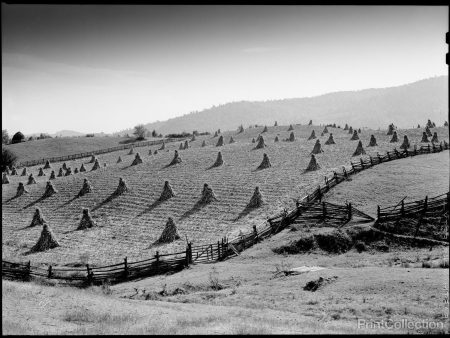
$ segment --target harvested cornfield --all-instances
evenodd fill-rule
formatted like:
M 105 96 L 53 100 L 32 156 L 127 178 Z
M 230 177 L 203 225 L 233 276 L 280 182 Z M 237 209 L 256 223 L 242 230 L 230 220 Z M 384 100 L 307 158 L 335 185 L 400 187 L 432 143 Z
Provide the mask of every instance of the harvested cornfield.
M 372 133 L 369 144 L 368 143 L 368 147 L 372 147 L 377 146 L 377 144 L 375 136 Z
M 28 178 L 28 182 L 27 183 L 28 185 L 32 184 L 36 184 L 36 181 L 32 173 L 31 173 Z
M 212 166 L 213 167 L 218 167 L 222 165 L 223 165 L 224 162 L 222 156 L 221 152 L 218 152 L 216 160 Z
M 311 154 L 311 158 L 309 163 L 306 169 L 306 171 L 315 171 L 320 169 L 321 168 L 319 164 L 318 164 L 314 154 Z
M 7 174 L 5 173 L 4 172 L 2 179 L 2 184 L 9 184 L 10 182 Z
M 409 146 L 411 146 L 408 138 L 407 135 L 404 135 L 404 139 L 402 145 L 399 147 L 402 149 L 407 149 L 411 147 Z
M 261 163 L 257 168 L 257 170 L 260 170 L 265 169 L 271 167 L 271 164 L 269 159 L 266 153 L 263 154 L 263 159 Z
M 266 145 L 263 137 L 261 136 L 260 135 L 258 142 L 258 143 L 255 147 L 254 149 L 261 149 L 265 147 L 267 147 L 267 145 Z
M 422 143 L 426 143 L 430 142 L 428 138 L 428 136 L 426 132 L 423 132 L 422 137 L 421 143 L 422 141 Z
M 437 132 L 434 132 L 433 136 L 431 140 L 432 143 L 439 143 L 438 136 L 437 137 Z
M 363 147 L 361 140 L 358 143 L 357 147 L 354 153 L 353 152 L 353 156 L 357 156 L 366 154 L 366 153 Z
M 264 202 L 262 195 L 259 190 L 259 189 L 258 185 L 255 189 L 253 194 L 248 204 L 247 203 L 247 208 L 258 208 L 262 206 Z
M 99 169 L 100 167 L 98 159 L 96 159 L 94 164 L 91 170 L 92 171 Z
M 224 144 L 223 136 L 221 135 L 219 138 L 217 144 L 216 142 L 216 147 L 221 146 L 225 145 Z
M 58 177 L 52 182 L 59 192 L 41 201 L 48 177 L 37 177 L 39 166 L 27 167 L 35 177 L 37 183 L 26 187 L 27 177 L 9 176 L 10 183 L 2 187 L 2 236 L 8 245 L 3 244 L 3 258 L 18 259 L 35 244 L 41 229 L 36 227 L 21 231 L 17 230 L 28 226 L 34 211 L 33 203 L 41 209 L 61 245 L 58 249 L 35 253 L 26 257 L 34 262 L 51 262 L 55 264 L 64 264 L 78 262 L 81 253 L 90 253 L 90 263 L 102 264 L 122 262 L 125 251 L 129 261 L 152 257 L 157 249 L 161 254 L 185 249 L 185 241 L 177 241 L 155 248 L 149 248 L 149 243 L 154 243 L 163 232 L 168 216 L 172 217 L 181 236 L 186 235 L 194 243 L 211 243 L 225 235 L 237 234 L 241 228 L 245 230 L 265 222 L 268 216 L 279 214 L 285 207 L 293 209 L 294 199 L 303 196 L 324 183 L 324 175 L 331 176 L 334 171 L 342 172 L 342 165 L 349 166 L 355 147 L 355 142 L 350 141 L 347 132 L 341 129 L 333 129 L 334 146 L 324 146 L 325 152 L 315 156 L 321 169 L 304 173 L 302 169 L 308 166 L 313 143 L 306 142 L 312 131 L 319 126 L 295 126 L 296 142 L 272 142 L 262 151 L 253 151 L 251 141 L 258 136 L 262 128 L 250 128 L 237 135 L 235 131 L 223 132 L 223 136 L 227 141 L 232 135 L 236 142 L 230 145 L 225 143 L 220 149 L 224 162 L 222 166 L 208 170 L 219 154 L 211 135 L 199 135 L 196 142 L 190 144 L 190 150 L 183 153 L 183 161 L 174 166 L 166 166 L 173 158 L 180 142 L 166 143 L 166 150 L 136 166 L 129 166 L 131 160 L 116 164 L 118 156 L 124 156 L 122 151 L 98 155 L 98 160 L 109 165 L 105 169 L 91 171 L 92 165 L 85 158 L 65 162 L 72 168 L 83 166 L 88 170 L 82 174 Z M 363 144 L 368 144 L 372 133 L 376 137 L 378 145 L 366 149 L 366 158 L 395 148 L 385 130 L 367 130 L 359 136 Z M 260 188 L 266 203 L 242 217 L 238 217 L 246 208 L 256 186 Z M 82 208 L 89 208 L 93 220 L 99 225 L 86 231 L 72 231 L 80 224 Z M 205 181 L 212 188 L 217 199 L 213 203 L 197 206 L 202 188 Z M 279 125 L 264 133 L 264 140 L 272 140 L 277 136 L 282 140 L 289 137 L 288 126 Z M 420 144 L 423 130 L 415 128 L 401 131 L 401 135 L 408 135 L 411 145 Z M 176 195 L 164 201 L 159 201 L 165 180 L 169 181 Z M 79 198 L 75 198 L 83 184 L 86 177 L 95 190 Z M 113 195 L 120 177 L 124 179 L 129 190 L 117 196 Z M 271 167 L 264 170 L 255 170 L 261 163 L 264 152 L 270 159 Z M 23 183 L 29 192 L 14 199 L 19 181 Z M 448 129 L 440 127 L 436 129 L 440 139 L 448 141 Z M 327 135 L 319 139 L 322 144 L 328 139 Z M 203 140 L 209 146 L 201 147 Z M 407 161 L 403 159 L 389 163 Z
M 19 182 L 19 184 L 17 188 L 16 197 L 18 197 L 24 194 L 24 193 L 28 193 L 28 192 L 25 187 L 23 183 L 21 182 Z
M 354 130 L 353 134 L 350 140 L 359 140 L 359 138 L 358 134 L 356 130 Z
M 48 180 L 45 191 L 43 195 L 44 198 L 52 196 L 53 194 L 57 193 L 57 191 L 54 187 L 52 183 L 49 181 Z
M 59 246 L 59 244 L 55 236 L 50 228 L 47 224 L 43 224 L 43 228 L 41 232 L 41 234 L 37 242 L 30 250 L 30 252 L 40 252 L 55 248 Z
M 162 193 L 161 194 L 159 198 L 159 201 L 164 201 L 169 199 L 175 196 L 175 194 L 169 182 L 170 181 L 165 181 L 165 182 Z
M 50 162 L 47 160 L 43 168 L 44 169 L 50 169 L 51 167 Z
M 84 208 L 82 212 L 82 217 L 78 227 L 77 226 L 77 230 L 82 230 L 94 227 L 96 226 L 96 224 L 93 220 L 90 214 L 89 209 L 85 208 Z
M 319 154 L 323 152 L 320 142 L 320 141 L 321 140 L 317 139 L 313 149 L 311 153 L 312 154 Z
M 177 150 L 175 150 L 174 157 L 170 163 L 169 162 L 169 166 L 171 166 L 182 162 L 182 160 L 180 156 L 179 155 Z
M 131 164 L 133 167 L 133 165 L 137 165 L 143 163 L 143 162 L 139 154 L 140 153 L 136 153 L 135 158 Z
M 396 131 L 393 131 L 392 137 L 390 141 L 391 143 L 398 142 L 398 136 Z
M 330 133 L 328 140 L 325 142 L 325 146 L 326 145 L 336 144 L 335 143 L 333 136 L 333 133 Z
M 210 186 L 206 183 L 205 183 L 203 187 L 203 188 L 200 200 L 199 199 L 199 204 L 207 204 L 217 200 L 217 198 L 214 192 Z
M 36 208 L 31 222 L 29 226 L 29 227 L 33 227 L 37 225 L 42 225 L 46 222 L 42 215 L 40 208 Z
M 160 237 L 159 238 L 156 242 L 157 243 L 170 243 L 181 238 L 179 234 L 176 226 L 172 218 L 170 216 Z
M 90 183 L 86 177 L 83 182 L 83 185 L 80 191 L 78 192 L 77 197 L 79 197 L 83 196 L 88 193 L 92 192 L 92 187 Z

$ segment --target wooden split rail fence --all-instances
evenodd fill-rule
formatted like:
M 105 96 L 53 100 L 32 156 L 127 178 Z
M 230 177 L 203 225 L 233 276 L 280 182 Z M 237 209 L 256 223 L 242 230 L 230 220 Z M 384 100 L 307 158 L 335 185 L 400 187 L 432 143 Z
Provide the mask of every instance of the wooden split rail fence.
M 96 155 L 117 151 L 137 147 L 151 146 L 161 144 L 164 142 L 166 143 L 175 142 L 181 140 L 180 138 L 169 138 L 161 140 L 156 140 L 139 142 L 126 144 L 118 146 L 86 152 L 69 155 L 63 156 L 46 158 L 34 160 L 20 162 L 16 167 L 25 167 L 43 164 L 45 164 L 47 160 L 51 163 L 64 161 L 68 161 L 91 156 Z
M 278 233 L 293 223 L 311 220 L 323 220 L 341 226 L 350 220 L 354 215 L 367 220 L 375 220 L 370 216 L 365 214 L 353 207 L 349 204 L 342 206 L 322 201 L 322 197 L 333 187 L 346 180 L 352 175 L 375 165 L 404 157 L 437 152 L 448 149 L 448 144 L 444 140 L 444 145 L 421 146 L 419 149 L 387 152 L 384 156 L 378 155 L 365 160 L 360 159 L 359 163 L 351 163 L 351 168 L 347 169 L 343 167 L 343 173 L 334 172 L 331 178 L 325 177 L 324 186 L 316 188 L 313 192 L 297 201 L 294 210 L 290 211 L 286 209 L 281 213 L 268 219 L 265 223 L 258 226 L 254 225 L 250 232 L 240 234 L 233 239 L 223 238 L 216 243 L 193 246 L 192 243 L 188 243 L 185 251 L 176 253 L 162 254 L 157 253 L 153 258 L 135 262 L 128 262 L 126 257 L 122 263 L 99 267 L 90 266 L 74 268 L 50 267 L 45 268 L 32 266 L 30 261 L 26 263 L 16 263 L 2 260 L 2 276 L 17 279 L 27 280 L 34 276 L 62 280 L 68 282 L 79 282 L 85 284 L 100 284 L 104 282 L 116 283 L 137 278 L 178 271 L 192 264 L 216 262 L 237 254 L 266 238 Z M 403 210 L 405 214 L 426 209 L 428 213 L 445 204 L 448 209 L 448 193 L 444 204 L 442 196 L 427 200 L 423 203 L 414 202 L 404 204 L 400 211 L 387 208 L 378 210 L 378 217 L 396 217 Z

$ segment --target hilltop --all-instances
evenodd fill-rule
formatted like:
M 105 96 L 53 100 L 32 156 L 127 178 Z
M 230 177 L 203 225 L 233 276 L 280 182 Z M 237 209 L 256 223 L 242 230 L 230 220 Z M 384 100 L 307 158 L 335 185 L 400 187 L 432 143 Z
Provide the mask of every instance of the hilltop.
M 62 156 L 70 155 L 98 150 L 115 147 L 128 142 L 133 138 L 105 136 L 84 137 L 85 135 L 77 137 L 67 137 L 49 138 L 24 142 L 14 144 L 4 145 L 2 146 L 16 153 L 19 162 Z M 148 138 L 145 140 L 153 140 L 153 138 Z
M 275 119 L 280 124 L 298 123 L 305 124 L 312 118 L 315 124 L 335 123 L 342 125 L 347 124 L 360 127 L 385 128 L 391 122 L 401 128 L 410 128 L 429 118 L 441 127 L 448 118 L 448 76 L 440 76 L 394 87 L 330 93 L 314 97 L 294 98 L 266 101 L 245 101 L 228 103 L 163 121 L 159 121 L 145 125 L 148 130 L 156 130 L 160 133 L 165 134 L 175 132 L 199 130 L 234 130 L 242 123 L 245 127 L 255 124 L 265 124 L 272 125 Z M 132 128 L 121 132 L 130 133 Z

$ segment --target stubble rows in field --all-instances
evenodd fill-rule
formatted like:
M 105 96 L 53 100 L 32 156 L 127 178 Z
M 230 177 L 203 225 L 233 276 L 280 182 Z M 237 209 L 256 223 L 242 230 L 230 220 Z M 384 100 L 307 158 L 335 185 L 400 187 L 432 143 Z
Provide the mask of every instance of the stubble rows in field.
M 178 150 L 183 162 L 174 166 L 167 167 L 180 143 L 166 143 L 166 149 L 155 155 L 148 155 L 150 148 L 153 152 L 160 146 L 136 148 L 145 163 L 130 167 L 135 155 L 128 155 L 129 149 L 98 156 L 102 168 L 93 172 L 87 158 L 67 162 L 67 166 L 73 169 L 84 163 L 87 172 L 59 178 L 51 181 L 59 193 L 39 201 L 45 189 L 45 185 L 52 169 L 57 173 L 62 163 L 54 163 L 51 169 L 45 169 L 46 177 L 37 177 L 39 166 L 28 168 L 37 181 L 37 185 L 26 185 L 27 176 L 11 176 L 9 184 L 2 185 L 3 238 L 2 257 L 57 264 L 78 262 L 81 255 L 88 255 L 90 263 L 101 265 L 120 261 L 126 255 L 130 261 L 151 257 L 157 250 L 161 253 L 185 250 L 185 236 L 195 244 L 215 242 L 223 236 L 236 233 L 241 229 L 250 229 L 252 224 L 259 224 L 285 207 L 292 208 L 294 199 L 305 195 L 319 184 L 324 184 L 324 175 L 330 176 L 333 170 L 341 170 L 340 165 L 348 165 L 354 151 L 358 141 L 351 141 L 348 132 L 337 128 L 328 128 L 333 134 L 336 144 L 327 146 L 325 142 L 329 134 L 320 137 L 323 126 L 295 126 L 294 133 L 296 138 L 295 142 L 283 142 L 290 134 L 287 126 L 269 127 L 269 131 L 262 134 L 268 147 L 253 151 L 255 145 L 250 141 L 263 131 L 263 127 L 247 129 L 243 133 L 223 132 L 225 146 L 215 147 L 217 139 L 210 136 L 198 137 L 187 150 Z M 385 130 L 379 131 L 364 130 L 359 134 L 368 155 L 375 155 L 400 146 L 404 134 L 407 134 L 412 144 L 420 142 L 423 129 L 398 131 L 400 143 L 390 143 Z M 38 239 L 42 227 L 27 228 L 37 206 L 41 208 L 43 214 L 62 246 L 45 252 L 23 256 Z M 168 217 L 173 217 L 182 238 L 171 244 L 160 246 L 151 245 L 162 232 Z M 308 173 L 302 172 L 308 165 L 315 140 L 306 141 L 314 128 L 325 152 L 316 156 L 323 169 Z M 199 209 L 193 208 L 200 197 L 204 182 L 208 183 L 219 200 Z M 81 231 L 75 231 L 80 220 L 82 208 L 89 208 L 99 227 Z M 243 213 L 257 185 L 266 202 L 264 206 L 249 213 Z M 162 203 L 155 203 L 160 196 L 165 180 L 169 181 L 176 193 L 175 197 Z M 130 190 L 109 202 L 103 203 L 115 191 L 120 177 L 124 178 Z M 79 198 L 74 198 L 80 189 L 84 178 L 88 178 L 95 191 Z M 263 157 L 263 153 L 267 153 L 273 167 L 260 171 L 255 171 Z M 23 182 L 30 193 L 13 200 L 18 183 Z M 218 151 L 222 152 L 225 164 L 216 168 L 208 169 L 215 161 Z M 444 128 L 435 128 L 440 138 L 448 140 L 448 130 Z M 366 147 L 372 133 L 377 139 L 378 147 Z M 237 143 L 228 144 L 231 135 Z M 277 134 L 281 142 L 275 143 L 274 139 Z M 123 163 L 115 163 L 120 155 Z M 207 147 L 200 147 L 204 139 Z

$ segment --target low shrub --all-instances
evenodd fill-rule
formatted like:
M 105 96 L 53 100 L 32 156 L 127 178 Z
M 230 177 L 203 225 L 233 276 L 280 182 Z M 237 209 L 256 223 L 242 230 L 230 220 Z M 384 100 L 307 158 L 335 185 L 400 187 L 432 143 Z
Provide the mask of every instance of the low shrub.
M 333 253 L 343 253 L 349 250 L 353 244 L 351 237 L 346 233 L 340 230 L 336 230 L 327 233 L 317 234 L 315 236 L 318 245 L 322 250 Z

